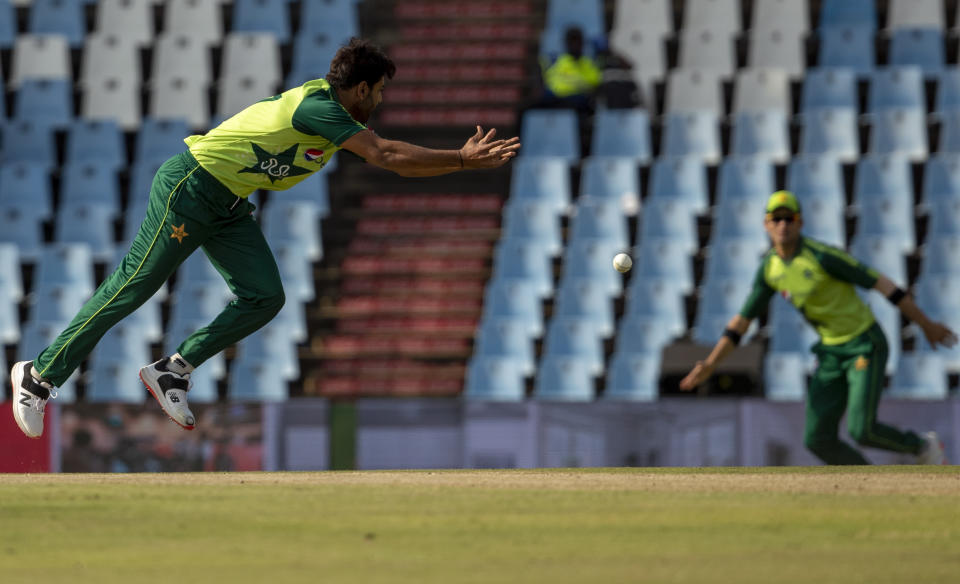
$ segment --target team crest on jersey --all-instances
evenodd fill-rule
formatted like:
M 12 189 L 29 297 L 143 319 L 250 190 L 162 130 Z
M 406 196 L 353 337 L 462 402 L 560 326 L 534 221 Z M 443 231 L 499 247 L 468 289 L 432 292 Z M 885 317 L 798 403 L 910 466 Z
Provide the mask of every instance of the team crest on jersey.
M 856 360 L 854 364 L 857 371 L 861 371 L 866 369 L 869 363 L 868 359 L 861 355 Z
M 308 148 L 303 155 L 305 160 L 309 162 L 323 162 L 323 158 L 325 153 L 323 150 Z
M 293 165 L 299 144 L 295 144 L 282 152 L 275 154 L 271 154 L 255 143 L 250 143 L 257 160 L 252 166 L 239 170 L 238 173 L 250 173 L 266 175 L 272 183 L 291 176 L 309 174 L 313 171 Z

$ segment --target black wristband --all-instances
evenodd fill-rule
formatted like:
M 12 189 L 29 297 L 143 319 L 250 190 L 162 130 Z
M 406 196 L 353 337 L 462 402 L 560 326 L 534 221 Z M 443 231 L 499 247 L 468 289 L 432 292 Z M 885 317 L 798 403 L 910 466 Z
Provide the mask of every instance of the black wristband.
M 742 335 L 736 331 L 730 328 L 725 328 L 723 332 L 723 336 L 729 338 L 735 345 L 739 345 L 740 341 L 741 341 Z
M 906 292 L 902 289 L 896 286 L 895 289 L 887 295 L 887 299 L 895 306 L 899 304 L 902 299 L 906 296 Z

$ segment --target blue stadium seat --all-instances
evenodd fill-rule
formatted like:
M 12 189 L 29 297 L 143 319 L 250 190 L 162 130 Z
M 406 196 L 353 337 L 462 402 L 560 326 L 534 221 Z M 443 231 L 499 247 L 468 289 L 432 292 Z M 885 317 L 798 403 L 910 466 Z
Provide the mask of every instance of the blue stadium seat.
M 717 204 L 721 205 L 735 200 L 746 199 L 763 199 L 775 190 L 774 166 L 767 157 L 760 156 L 727 156 L 720 167 L 717 191 Z
M 9 0 L 0 0 L 0 49 L 8 49 L 12 48 L 17 32 L 16 20 L 14 7 Z M 0 97 L 0 105 L 2 105 L 2 97 Z
M 700 290 L 692 336 L 695 341 L 701 344 L 713 345 L 720 336 L 726 324 L 733 315 L 739 313 L 743 303 L 749 294 L 752 281 L 740 278 L 719 278 L 704 283 Z
M 913 162 L 924 162 L 928 155 L 928 139 L 925 110 L 919 109 L 889 109 L 873 114 L 873 121 L 870 136 L 869 152 L 882 154 L 889 153 L 898 153 L 906 155 Z
M 920 67 L 912 66 L 889 66 L 879 68 L 870 75 L 867 109 L 869 113 L 874 114 L 887 109 L 914 109 L 925 110 L 926 104 L 924 88 L 923 72 Z
M 281 44 L 290 41 L 291 29 L 288 7 L 288 0 L 234 0 L 233 5 L 231 30 L 235 32 L 254 33 L 264 32 L 273 34 Z
M 544 329 L 544 323 L 542 297 L 537 294 L 533 283 L 525 280 L 513 279 L 500 280 L 494 279 L 485 287 L 483 307 L 483 321 L 496 321 L 503 319 L 515 320 L 522 323 L 532 338 L 537 338 L 543 335 Z
M 83 5 L 80 0 L 33 0 L 29 9 L 28 32 L 32 34 L 61 35 L 66 37 L 71 47 L 77 49 L 81 47 L 86 33 L 86 20 Z
M 189 393 L 189 399 L 190 403 L 215 403 L 218 399 L 218 386 L 217 388 L 218 377 L 214 375 L 214 369 L 206 363 L 204 365 L 196 369 L 190 374 L 189 379 L 190 386 Z
M 167 329 L 168 333 L 175 331 L 178 333 L 188 328 L 197 329 L 207 325 L 222 311 L 230 300 L 225 289 L 218 286 L 212 286 L 208 283 L 180 282 L 174 291 L 171 300 L 171 309 Z
M 667 200 L 650 199 L 645 206 L 638 225 L 639 229 L 638 244 L 642 247 L 649 240 L 669 239 L 678 243 L 686 253 L 692 254 L 696 252 L 699 246 L 699 240 L 694 209 L 687 202 Z
M 684 295 L 683 287 L 671 279 L 663 278 L 646 278 L 634 277 L 630 282 L 627 289 L 625 315 L 633 315 L 647 317 L 661 317 L 669 333 L 677 336 L 682 335 L 687 329 Z
M 580 279 L 565 281 L 558 290 L 553 312 L 553 317 L 572 318 L 590 321 L 598 335 L 605 338 L 613 335 L 615 327 L 614 309 L 612 301 L 607 288 L 603 283 L 591 280 Z
M 604 367 L 604 357 L 602 340 L 593 321 L 579 318 L 556 316 L 548 323 L 544 346 L 544 357 L 560 356 L 573 357 L 583 359 L 589 364 L 590 372 L 594 375 L 602 374 Z
M 529 110 L 523 114 L 521 130 L 521 140 L 523 144 L 523 156 L 548 157 L 557 157 L 565 159 L 569 164 L 578 161 L 580 157 L 580 142 L 577 115 L 573 110 L 557 109 L 555 110 Z
M 330 206 L 328 182 L 328 177 L 324 174 L 335 166 L 336 155 L 325 165 L 322 170 L 287 189 L 280 194 L 280 198 L 287 201 L 306 201 L 316 205 L 322 218 L 326 218 L 330 212 Z M 252 198 L 250 202 L 256 202 Z
M 937 116 L 941 123 L 938 148 L 940 155 L 947 154 L 960 154 L 960 109 L 944 111 Z
M 820 29 L 837 26 L 846 26 L 861 27 L 870 31 L 877 30 L 877 12 L 874 0 L 824 0 L 821 4 L 821 8 L 819 24 Z
M 621 156 L 591 156 L 583 160 L 580 187 L 580 198 L 587 196 L 594 198 L 618 202 L 624 213 L 628 215 L 635 215 L 640 208 L 641 192 L 638 168 L 635 159 Z
M 531 376 L 535 373 L 536 361 L 533 338 L 531 334 L 529 325 L 521 319 L 509 318 L 490 318 L 482 321 L 478 327 L 475 343 L 474 357 L 498 357 L 513 358 L 519 363 L 521 372 L 524 376 Z
M 277 246 L 285 244 L 302 246 L 310 262 L 319 261 L 323 256 L 320 209 L 319 204 L 302 201 L 286 201 L 279 197 L 270 202 L 262 214 L 261 219 L 264 233 L 271 246 Z
M 282 283 L 287 297 L 302 302 L 312 302 L 315 297 L 315 284 L 312 272 L 312 263 L 308 257 L 305 249 L 299 245 L 287 243 L 272 246 L 274 256 L 278 266 Z
M 14 102 L 13 120 L 27 121 L 54 130 L 62 130 L 67 128 L 72 121 L 74 108 L 71 81 L 59 79 L 28 79 L 23 81 L 18 90 Z
M 83 244 L 89 247 L 94 261 L 99 262 L 109 262 L 114 258 L 116 249 L 113 234 L 113 222 L 116 215 L 116 208 L 100 202 L 79 202 L 69 204 L 61 208 L 56 219 L 54 234 L 55 241 L 59 243 Z
M 927 236 L 955 236 L 960 235 L 960 200 L 954 199 L 940 199 L 925 205 L 929 218 Z
M 43 218 L 38 215 L 29 203 L 17 202 L 4 202 L 0 207 L 0 242 L 11 243 L 17 245 L 22 261 L 29 263 L 36 262 L 40 256 L 43 248 Z
M 49 175 L 49 167 L 43 163 L 21 162 L 0 164 L 0 203 L 6 206 L 30 209 L 39 219 L 50 219 L 53 215 L 53 195 Z
M 660 355 L 616 353 L 611 359 L 603 399 L 608 400 L 639 401 L 645 402 L 656 401 L 659 394 L 659 381 L 661 366 Z
M 802 202 L 802 207 L 804 223 L 804 234 L 825 243 L 841 248 L 845 248 L 846 244 L 845 206 L 842 202 L 823 199 L 815 199 L 808 201 Z
M 772 352 L 765 355 L 763 368 L 764 392 L 765 398 L 772 401 L 789 402 L 803 402 L 806 388 L 806 370 L 803 356 L 797 353 L 784 353 Z
M 42 124 L 21 120 L 19 121 L 8 121 L 2 129 L 3 141 L 0 148 L 0 162 L 4 165 L 15 162 L 25 162 L 42 166 L 48 171 L 53 169 L 57 164 L 56 153 L 56 147 L 53 130 Z
M 914 288 L 917 304 L 930 314 L 933 319 L 943 318 L 946 314 L 960 309 L 960 276 L 951 274 L 947 275 L 927 275 L 917 280 Z
M 586 402 L 594 400 L 594 375 L 591 363 L 586 358 L 558 355 L 545 355 L 541 360 L 535 382 L 534 393 L 534 399 L 548 401 Z
M 651 238 L 642 241 L 636 248 L 633 280 L 638 278 L 649 279 L 667 279 L 675 283 L 683 294 L 693 291 L 694 278 L 690 247 L 688 243 L 679 239 L 661 238 Z
M 912 171 L 909 161 L 901 155 L 892 154 L 888 155 L 868 155 L 861 158 L 857 164 L 855 177 L 853 202 L 855 207 L 871 204 L 878 197 L 888 197 L 902 202 L 902 208 L 905 213 L 913 208 L 914 202 Z
M 590 55 L 595 44 L 602 43 L 605 39 L 606 26 L 604 21 L 603 2 L 599 0 L 548 0 L 545 26 L 541 40 L 540 55 L 556 55 L 562 52 L 564 33 L 567 28 L 573 26 L 580 28 L 583 33 L 585 42 L 585 49 Z
M 862 262 L 884 274 L 895 283 L 904 288 L 908 286 L 907 268 L 905 260 L 901 250 L 902 244 L 899 238 L 879 235 L 868 235 L 855 238 L 849 253 Z
M 12 243 L 0 243 L 0 287 L 6 291 L 10 298 L 17 301 L 21 300 L 24 296 L 24 287 L 20 263 L 20 253 L 18 247 Z
M 19 342 L 21 334 L 19 319 L 19 303 L 14 290 L 0 286 L 0 343 L 9 344 L 14 344 Z M 3 360 L 0 365 L 6 365 L 5 356 L 3 356 Z
M 494 277 L 501 279 L 520 279 L 530 282 L 535 288 L 536 294 L 542 298 L 552 296 L 554 287 L 553 268 L 551 258 L 547 251 L 541 244 L 517 240 L 501 240 L 494 251 Z
M 549 255 L 554 256 L 561 254 L 563 246 L 561 223 L 555 207 L 552 203 L 533 199 L 511 199 L 503 209 L 502 239 L 519 240 L 539 243 Z
M 219 284 L 223 283 L 223 276 L 219 273 L 205 253 L 199 252 L 194 252 L 183 261 L 177 269 L 177 277 L 179 281 L 186 282 L 193 284 Z
M 939 275 L 953 275 L 960 276 L 960 236 L 947 236 L 934 235 L 927 237 L 923 247 L 923 260 L 920 270 L 920 277 Z
M 183 152 L 186 148 L 183 140 L 192 134 L 186 119 L 161 119 L 148 117 L 143 119 L 136 137 L 135 148 L 135 164 L 159 164 L 176 154 Z
M 960 153 L 949 153 L 941 152 L 929 158 L 925 166 L 922 195 L 922 203 L 926 205 L 940 199 L 953 200 L 960 199 Z
M 525 393 L 524 373 L 519 362 L 514 357 L 506 356 L 475 356 L 470 361 L 467 368 L 464 396 L 467 400 L 502 401 L 512 402 L 517 401 L 523 401 Z
M 612 269 L 610 263 L 615 255 L 624 250 L 620 245 L 604 240 L 595 240 L 579 239 L 570 242 L 565 249 L 563 261 L 563 273 L 561 284 L 570 279 L 592 279 L 606 287 L 609 293 L 613 295 L 618 295 L 622 293 L 623 285 L 623 279 L 620 273 Z
M 72 320 L 88 298 L 89 294 L 73 288 L 69 284 L 59 283 L 37 284 L 29 297 L 27 323 L 43 322 L 62 330 Z
M 820 40 L 819 67 L 851 68 L 858 76 L 865 76 L 871 73 L 875 65 L 874 30 L 866 28 L 831 27 L 820 31 Z
M 628 157 L 641 164 L 647 164 L 652 158 L 649 115 L 646 110 L 638 109 L 602 109 L 597 112 L 594 118 L 591 152 L 592 156 L 605 156 Z
M 325 33 L 310 34 L 302 32 L 294 38 L 291 69 L 288 75 L 286 84 L 289 88 L 301 85 L 307 81 L 326 76 L 330 64 L 338 49 L 349 40 L 349 36 L 340 39 Z
M 354 0 L 327 0 L 323 2 L 301 2 L 299 18 L 299 35 L 307 34 L 314 35 L 324 34 L 339 40 L 346 40 L 354 36 L 359 36 L 360 30 Z
M 941 115 L 951 111 L 960 109 L 960 68 L 956 67 L 947 67 L 940 73 L 937 84 L 936 95 L 936 100 L 934 108 L 935 113 Z
M 581 239 L 595 239 L 609 241 L 625 249 L 629 247 L 629 228 L 626 215 L 622 212 L 620 202 L 587 197 L 580 197 L 571 220 L 571 225 L 569 237 L 571 241 Z
M 261 365 L 273 369 L 275 374 L 289 381 L 296 380 L 300 375 L 299 359 L 297 349 L 297 343 L 280 327 L 269 324 L 254 332 L 237 343 L 237 352 L 235 364 L 252 365 Z
M 903 65 L 919 66 L 926 77 L 931 78 L 936 77 L 943 70 L 945 65 L 944 36 L 942 30 L 929 28 L 911 28 L 893 30 L 889 52 L 889 63 L 894 66 Z
M 671 342 L 676 335 L 671 331 L 666 318 L 659 315 L 647 315 L 629 314 L 622 318 L 618 327 L 618 332 L 615 343 L 615 354 L 642 354 L 659 356 L 662 349 Z
M 258 402 L 283 402 L 289 398 L 289 388 L 288 381 L 277 375 L 273 367 L 263 363 L 253 364 L 239 363 L 231 367 L 227 392 L 227 398 L 233 401 Z
M 857 292 L 868 306 L 885 335 L 888 342 L 888 359 L 885 366 L 886 374 L 890 375 L 894 374 L 899 363 L 902 344 L 901 315 L 899 309 L 891 304 L 885 297 L 875 291 L 869 291 L 857 288 Z
M 679 202 L 686 202 L 696 212 L 706 211 L 709 201 L 706 170 L 702 161 L 696 157 L 688 156 L 680 158 L 659 158 L 652 166 L 650 182 L 650 197 L 656 199 L 666 199 Z
M 772 353 L 793 353 L 799 355 L 803 358 L 807 371 L 812 372 L 816 366 L 816 357 L 811 351 L 812 346 L 819 341 L 819 336 L 815 330 L 792 304 L 781 296 L 777 295 L 770 301 L 768 327 L 770 342 L 767 350 Z
M 569 164 L 565 159 L 556 157 L 537 157 L 521 156 L 512 161 L 512 171 L 510 186 L 510 199 L 539 199 L 553 202 L 558 213 L 566 214 L 570 208 L 572 196 L 571 192 Z
M 86 163 L 95 164 L 107 170 L 117 171 L 126 166 L 127 158 L 123 133 L 114 120 L 76 120 L 71 125 L 67 134 L 66 151 L 66 164 L 82 164 Z
M 859 239 L 865 236 L 879 236 L 891 238 L 898 242 L 901 253 L 909 254 L 915 250 L 916 246 L 913 207 L 904 205 L 903 199 L 886 196 L 875 196 L 870 203 L 860 206 L 855 239 Z
M 150 344 L 145 340 L 144 336 L 134 323 L 124 320 L 111 327 L 103 336 L 93 350 L 90 356 L 92 368 L 109 364 L 113 364 L 134 371 L 131 381 L 137 381 L 139 376 L 139 368 L 153 362 Z
M 711 245 L 728 241 L 733 241 L 742 245 L 748 242 L 754 247 L 766 247 L 768 242 L 767 234 L 764 226 L 765 206 L 765 199 L 761 198 L 749 199 L 744 198 L 723 202 L 715 206 Z
M 808 69 L 803 81 L 801 100 L 801 112 L 807 112 L 822 108 L 834 108 L 839 107 L 852 109 L 856 111 L 858 107 L 857 77 L 854 71 L 844 68 L 823 67 Z
M 887 392 L 887 397 L 905 399 L 945 400 L 948 396 L 947 374 L 943 358 L 935 352 L 913 352 L 902 354 L 895 374 L 891 380 L 890 387 Z
M 751 156 L 755 155 L 766 156 L 775 163 L 785 163 L 790 157 L 790 142 L 787 118 L 785 112 L 777 110 L 755 110 L 738 112 L 734 117 L 731 153 L 735 155 L 742 155 Z
M 829 201 L 845 207 L 846 201 L 841 165 L 835 157 L 827 155 L 814 155 L 806 154 L 794 157 L 788 165 L 787 178 L 787 190 L 791 191 L 805 207 L 805 202 L 818 199 Z
M 848 107 L 824 107 L 813 110 L 809 110 L 801 114 L 802 124 L 800 143 L 800 154 L 828 155 L 836 157 L 839 161 L 848 163 L 856 161 L 860 153 L 858 122 L 858 117 L 855 109 Z
M 87 203 L 98 203 L 110 207 L 117 213 L 120 209 L 120 191 L 116 172 L 108 166 L 96 164 L 97 163 L 68 163 L 61 168 L 62 177 L 60 203 L 68 205 Z
M 51 284 L 60 284 L 69 286 L 73 289 L 89 295 L 94 291 L 93 255 L 89 247 L 83 244 L 53 243 L 44 247 L 34 277 L 34 287 Z
M 738 239 L 730 238 L 715 239 L 707 249 L 704 283 L 719 279 L 723 279 L 735 277 L 751 280 L 755 275 L 762 256 L 769 248 L 769 243 L 765 240 L 759 240 L 751 238 Z
M 184 340 L 201 327 L 209 323 L 200 321 L 192 322 L 185 320 L 179 323 L 172 320 L 167 325 L 162 341 L 164 354 L 173 354 Z M 227 371 L 226 360 L 223 352 L 215 355 L 202 364 L 202 368 L 209 371 L 212 376 L 218 379 L 224 378 Z M 277 326 L 277 319 L 274 319 L 269 325 Z M 296 304 L 289 301 L 284 305 Z
M 718 116 L 713 112 L 706 110 L 686 110 L 688 111 L 667 113 L 665 117 L 663 137 L 661 148 L 662 155 L 669 157 L 689 157 L 696 158 L 707 164 L 716 164 L 722 157 L 722 150 L 720 140 Z

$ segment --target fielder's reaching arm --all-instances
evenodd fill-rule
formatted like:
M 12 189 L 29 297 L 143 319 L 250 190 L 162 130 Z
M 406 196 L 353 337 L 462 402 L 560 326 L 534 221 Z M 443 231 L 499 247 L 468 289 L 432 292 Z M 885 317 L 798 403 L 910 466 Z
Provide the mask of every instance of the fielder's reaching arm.
M 736 347 L 740 337 L 748 330 L 752 320 L 736 314 L 728 323 L 723 335 L 705 360 L 697 361 L 694 367 L 681 381 L 679 386 L 682 391 L 690 391 L 708 379 L 713 373 L 717 364 L 727 357 Z

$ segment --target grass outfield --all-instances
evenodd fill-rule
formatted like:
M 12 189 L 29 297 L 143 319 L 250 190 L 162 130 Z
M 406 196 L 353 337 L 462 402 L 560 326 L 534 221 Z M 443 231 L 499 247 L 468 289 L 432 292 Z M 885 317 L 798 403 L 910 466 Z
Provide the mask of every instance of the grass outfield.
M 960 579 L 960 467 L 875 467 L 848 469 L 822 467 L 762 469 L 635 469 L 119 475 L 0 475 L 0 583 L 83 582 L 109 583 L 170 582 L 264 583 L 297 582 L 376 583 L 626 582 L 771 583 L 957 583 Z

